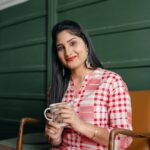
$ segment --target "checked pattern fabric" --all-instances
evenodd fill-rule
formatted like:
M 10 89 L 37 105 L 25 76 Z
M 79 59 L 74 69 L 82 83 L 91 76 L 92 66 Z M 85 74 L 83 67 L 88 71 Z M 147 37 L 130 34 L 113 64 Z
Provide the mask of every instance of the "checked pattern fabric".
M 120 76 L 114 72 L 99 68 L 98 68 L 91 73 L 87 75 L 82 83 L 81 89 L 77 93 L 74 87 L 74 83 L 73 80 L 69 80 L 69 84 L 62 101 L 67 102 L 73 102 L 73 108 L 80 118 L 85 121 L 98 127 L 107 128 L 109 132 L 114 128 L 123 128 L 132 130 L 131 119 L 132 115 L 131 114 L 131 103 L 129 94 L 128 89 L 126 85 Z M 54 150 L 108 150 L 107 146 L 105 145 L 98 144 L 70 128 L 65 128 L 63 136 L 63 142 L 61 146 L 56 148 L 51 148 Z M 131 143 L 132 139 L 126 136 L 120 135 L 116 138 L 116 150 L 123 150 Z

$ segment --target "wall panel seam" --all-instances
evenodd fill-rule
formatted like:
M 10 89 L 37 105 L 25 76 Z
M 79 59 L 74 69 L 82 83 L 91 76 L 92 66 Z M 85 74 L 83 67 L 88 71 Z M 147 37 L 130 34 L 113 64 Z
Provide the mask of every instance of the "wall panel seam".
M 94 4 L 99 3 L 103 1 L 108 1 L 106 0 L 81 0 L 83 1 L 79 0 L 77 0 L 63 5 L 60 5 L 57 10 L 58 13 L 64 12 L 70 10 L 77 8 L 86 6 Z
M 46 43 L 46 37 L 41 37 L 39 38 L 35 38 L 30 40 L 26 40 L 24 41 L 18 42 L 11 44 L 5 44 L 1 46 L 0 47 L 0 51 L 9 50 L 13 50 L 13 49 L 25 47 L 33 45 L 44 44 Z
M 0 29 L 5 28 L 9 26 L 15 25 L 18 24 L 29 21 L 39 18 L 44 17 L 47 15 L 46 12 L 47 11 L 43 11 L 41 12 L 28 14 L 28 15 L 15 19 L 12 19 L 8 21 L 0 23 Z
M 105 68 L 123 68 L 121 69 L 126 68 L 131 68 L 132 67 L 133 68 L 138 67 L 142 68 L 140 67 L 150 67 L 150 58 L 146 58 L 140 59 L 142 58 L 139 58 L 135 59 L 131 59 L 133 60 L 128 59 L 120 61 L 107 61 L 102 63 Z
M 150 20 L 145 20 L 137 22 L 132 22 L 124 24 L 116 25 L 112 25 L 101 27 L 96 28 L 88 29 L 89 34 L 92 36 L 96 36 L 100 35 L 111 34 L 125 32 L 139 30 L 150 29 Z
M 17 125 L 19 124 L 19 120 L 15 119 L 11 119 L 3 118 L 0 117 L 0 123 L 2 124 L 7 123 L 11 124 L 9 123 Z
M 17 93 L 0 93 L 0 98 L 7 98 L 8 99 L 9 98 L 11 100 L 16 99 L 20 99 L 18 100 L 23 99 L 25 99 L 29 101 L 34 100 L 32 99 L 39 101 L 40 101 L 46 98 L 46 95 L 45 94 L 33 93 L 35 94 L 31 93 L 33 94 L 25 93 L 19 93 L 21 94 Z
M 0 74 L 3 73 L 18 73 L 25 72 L 23 73 L 28 72 L 45 72 L 46 70 L 46 66 L 44 65 L 36 65 L 32 66 L 34 65 L 30 66 L 32 65 L 28 66 L 16 67 L 14 67 L 0 68 Z

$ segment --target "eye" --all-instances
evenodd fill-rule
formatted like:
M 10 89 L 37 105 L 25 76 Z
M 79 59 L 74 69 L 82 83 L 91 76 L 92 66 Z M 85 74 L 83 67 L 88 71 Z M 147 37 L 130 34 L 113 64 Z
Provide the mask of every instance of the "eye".
M 71 41 L 70 44 L 70 46 L 74 46 L 78 43 L 75 41 Z
M 57 49 L 57 51 L 61 51 L 65 49 L 64 48 L 63 46 L 58 46 Z

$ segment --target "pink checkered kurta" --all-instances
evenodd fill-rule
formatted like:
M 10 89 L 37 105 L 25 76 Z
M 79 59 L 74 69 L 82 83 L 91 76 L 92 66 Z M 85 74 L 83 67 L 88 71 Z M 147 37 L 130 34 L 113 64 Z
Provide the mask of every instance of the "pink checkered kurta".
M 126 84 L 123 81 L 121 77 L 117 74 L 113 72 L 99 68 L 97 69 L 85 77 L 81 88 L 77 94 L 74 90 L 74 84 L 72 80 L 70 80 L 69 84 L 64 96 L 63 101 L 66 102 L 73 102 L 73 107 L 80 118 L 88 123 L 93 124 L 99 127 L 105 128 L 109 131 L 114 128 L 121 128 L 132 129 L 131 120 L 131 105 L 130 98 Z M 107 150 L 107 146 L 96 143 L 82 135 L 69 128 L 65 128 L 63 136 L 63 142 L 61 146 L 56 148 L 52 148 L 53 150 L 57 149 L 62 150 L 94 150 L 92 149 L 101 150 Z M 124 136 L 118 136 L 116 140 L 116 150 L 122 150 L 126 148 L 131 142 L 131 138 Z

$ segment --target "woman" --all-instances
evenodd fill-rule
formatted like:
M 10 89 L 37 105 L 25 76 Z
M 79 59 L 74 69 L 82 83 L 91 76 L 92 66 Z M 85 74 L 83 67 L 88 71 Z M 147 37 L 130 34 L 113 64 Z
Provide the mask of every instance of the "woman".
M 88 35 L 79 24 L 73 21 L 65 20 L 55 25 L 52 31 L 52 73 L 51 96 L 51 101 L 48 103 L 65 102 L 72 102 L 73 106 L 63 104 L 59 106 L 60 110 L 61 117 L 63 118 L 63 122 L 69 125 L 66 127 L 60 127 L 58 123 L 52 122 L 47 122 L 45 128 L 45 132 L 48 138 L 50 143 L 53 145 L 52 149 L 65 150 L 67 149 L 72 150 L 78 150 L 82 149 L 87 150 L 93 149 L 102 150 L 107 150 L 108 144 L 109 135 L 110 131 L 114 128 L 121 128 L 132 129 L 131 122 L 131 110 L 130 95 L 129 97 L 127 86 L 119 75 L 113 72 L 104 69 L 94 53 L 94 49 L 92 45 L 91 41 Z M 131 142 L 130 138 L 123 136 L 119 136 L 116 140 L 117 150 L 125 149 Z

